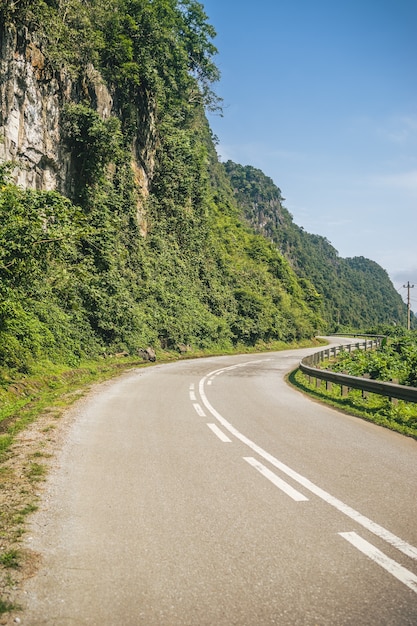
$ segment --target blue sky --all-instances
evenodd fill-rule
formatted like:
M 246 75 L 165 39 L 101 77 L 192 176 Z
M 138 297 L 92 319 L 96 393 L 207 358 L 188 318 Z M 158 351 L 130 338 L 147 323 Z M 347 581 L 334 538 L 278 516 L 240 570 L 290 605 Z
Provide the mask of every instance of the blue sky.
M 389 274 L 395 286 L 404 297 L 407 291 L 401 287 L 408 280 L 416 286 L 411 292 L 413 309 L 417 311 L 417 0 L 238 0 L 201 0 L 209 21 L 217 31 L 215 43 L 219 51 L 216 61 L 223 77 L 215 89 L 224 101 L 224 117 L 209 114 L 210 126 L 219 139 L 218 152 L 222 160 L 230 159 L 262 169 L 280 188 L 295 222 L 309 232 L 327 237 L 342 257 L 365 256 L 379 263 Z

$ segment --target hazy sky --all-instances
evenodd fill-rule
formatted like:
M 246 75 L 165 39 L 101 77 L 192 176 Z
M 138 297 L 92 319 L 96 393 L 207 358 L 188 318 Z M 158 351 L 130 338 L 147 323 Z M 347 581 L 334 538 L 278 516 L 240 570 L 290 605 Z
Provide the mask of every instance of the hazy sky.
M 295 222 L 309 232 L 325 236 L 343 257 L 365 256 L 379 263 L 389 274 L 396 288 L 405 297 L 403 286 L 408 280 L 416 286 L 411 292 L 413 309 L 417 310 L 417 0 L 201 0 L 210 21 L 217 31 L 215 43 L 219 51 L 216 61 L 223 76 L 215 91 L 224 99 L 224 117 L 209 115 L 210 124 L 219 141 L 218 152 L 222 160 L 230 159 L 262 169 L 280 188 Z

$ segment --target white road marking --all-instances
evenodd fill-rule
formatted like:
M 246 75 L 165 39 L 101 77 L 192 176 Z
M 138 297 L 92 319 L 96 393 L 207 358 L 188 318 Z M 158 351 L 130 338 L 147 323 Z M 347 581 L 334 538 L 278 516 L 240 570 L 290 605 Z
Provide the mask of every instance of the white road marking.
M 196 403 L 193 404 L 193 405 L 197 413 L 200 417 L 206 417 L 205 413 L 200 404 Z
M 232 442 L 230 438 L 225 435 L 219 428 L 216 424 L 211 423 L 207 423 L 207 425 L 212 431 L 221 441 L 226 443 L 228 442 Z
M 196 401 L 196 399 L 197 399 L 194 391 L 190 390 L 189 395 L 191 401 Z
M 194 383 L 190 383 L 189 389 L 190 391 L 194 391 L 195 387 L 195 384 Z
M 362 538 L 354 532 L 343 532 L 338 534 L 344 538 L 360 551 L 375 562 L 417 594 L 417 576 L 389 557 L 384 554 L 384 553 Z
M 374 522 L 351 507 L 333 496 L 313 483 L 308 479 L 277 459 L 272 455 L 256 444 L 240 432 L 230 423 L 210 404 L 205 393 L 204 386 L 207 379 L 215 374 L 216 370 L 203 377 L 199 382 L 199 391 L 202 401 L 206 408 L 225 429 L 256 453 L 275 467 L 326 502 L 374 534 L 378 536 L 397 549 L 413 559 L 417 559 L 417 548 L 408 543 L 378 524 Z M 255 361 L 246 363 L 251 366 Z M 224 368 L 220 371 L 224 371 L 228 368 Z
M 245 461 L 246 461 L 265 477 L 294 500 L 297 501 L 308 501 L 308 498 L 302 494 L 280 478 L 265 466 L 261 463 L 252 457 L 243 457 Z

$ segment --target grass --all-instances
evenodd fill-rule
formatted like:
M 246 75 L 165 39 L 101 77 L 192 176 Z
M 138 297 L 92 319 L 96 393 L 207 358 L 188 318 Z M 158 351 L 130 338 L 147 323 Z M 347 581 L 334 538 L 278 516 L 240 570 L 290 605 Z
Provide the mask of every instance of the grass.
M 3 567 L 11 569 L 19 569 L 20 565 L 19 553 L 17 549 L 13 549 L 0 555 L 0 563 Z
M 388 398 L 375 394 L 368 393 L 363 398 L 362 391 L 352 389 L 343 397 L 340 385 L 334 384 L 328 389 L 324 380 L 319 382 L 316 386 L 316 380 L 311 381 L 298 369 L 290 373 L 287 378 L 288 382 L 296 388 L 314 399 L 346 413 L 356 416 L 408 436 L 417 439 L 417 404 L 402 401 L 392 402 Z
M 46 466 L 38 463 L 31 463 L 27 471 L 27 475 L 29 479 L 35 482 L 41 480 L 45 477 L 47 469 Z
M 12 603 L 8 601 L 1 598 L 0 599 L 0 615 L 7 613 L 8 613 L 19 608 L 19 607 Z

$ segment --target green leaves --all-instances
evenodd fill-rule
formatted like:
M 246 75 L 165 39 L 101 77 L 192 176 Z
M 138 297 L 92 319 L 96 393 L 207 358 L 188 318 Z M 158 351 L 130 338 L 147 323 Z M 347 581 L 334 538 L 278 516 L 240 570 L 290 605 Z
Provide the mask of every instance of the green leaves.
M 356 376 L 362 376 L 368 373 L 372 379 L 387 381 L 395 380 L 404 385 L 417 386 L 417 331 L 410 332 L 404 331 L 405 334 L 398 335 L 383 344 L 381 348 L 375 351 L 362 351 L 358 350 L 352 353 L 343 352 L 331 368 L 337 371 L 345 371 L 349 374 Z
M 122 155 L 122 136 L 120 122 L 117 118 L 113 117 L 103 120 L 96 111 L 86 105 L 73 103 L 66 106 L 63 111 L 62 128 L 67 144 L 71 148 L 76 171 L 74 178 L 76 185 L 76 192 L 75 196 L 78 201 L 86 200 L 86 193 L 89 187 L 96 185 L 103 181 L 106 167 L 109 163 L 117 161 Z
M 204 109 L 219 104 L 210 87 L 220 77 L 213 60 L 216 50 L 212 40 L 215 34 L 200 3 L 193 0 L 38 0 L 23 6 L 18 18 L 41 34 L 42 50 L 49 68 L 63 68 L 72 74 L 77 101 L 67 104 L 61 112 L 61 134 L 71 154 L 72 202 L 54 192 L 24 191 L 9 183 L 7 176 L 8 166 L 0 166 L 0 364 L 26 372 L 45 359 L 57 363 L 74 364 L 85 355 L 122 351 L 133 352 L 150 345 L 174 348 L 181 344 L 202 348 L 293 339 L 312 335 L 318 324 L 319 297 L 307 279 L 301 287 L 289 263 L 270 242 L 243 224 L 240 211 L 222 167 L 218 162 Z M 103 119 L 95 109 L 95 95 L 84 69 L 92 62 L 101 73 L 112 96 L 114 116 Z M 134 183 L 132 157 L 148 183 L 146 200 Z M 146 222 L 146 234 L 140 234 L 139 213 Z M 262 190 L 257 187 L 252 195 L 256 201 Z
M 25 192 L 8 183 L 0 192 L 0 272 L 2 290 L 10 284 L 16 287 L 34 288 L 34 280 L 45 280 L 45 272 L 60 262 L 68 263 L 75 262 L 76 254 L 76 242 L 83 228 L 81 212 L 67 200 L 55 192 L 45 192 L 41 193 L 29 190 Z

